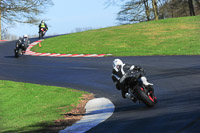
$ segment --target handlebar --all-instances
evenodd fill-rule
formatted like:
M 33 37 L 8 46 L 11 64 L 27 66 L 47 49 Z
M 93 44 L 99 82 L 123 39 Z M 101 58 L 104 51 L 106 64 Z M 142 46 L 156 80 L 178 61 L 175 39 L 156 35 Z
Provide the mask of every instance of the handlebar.
M 120 84 L 121 83 L 126 79 L 129 78 L 138 79 L 141 75 L 145 75 L 145 73 L 143 69 L 141 70 L 143 71 L 139 70 L 129 70 L 126 74 L 125 72 L 125 76 L 124 74 L 120 80 Z

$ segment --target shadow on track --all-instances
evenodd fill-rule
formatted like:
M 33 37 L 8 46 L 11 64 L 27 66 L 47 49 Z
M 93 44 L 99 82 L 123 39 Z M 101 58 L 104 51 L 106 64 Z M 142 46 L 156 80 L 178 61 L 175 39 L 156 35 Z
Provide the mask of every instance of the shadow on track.
M 14 56 L 3 56 L 6 58 L 17 58 Z

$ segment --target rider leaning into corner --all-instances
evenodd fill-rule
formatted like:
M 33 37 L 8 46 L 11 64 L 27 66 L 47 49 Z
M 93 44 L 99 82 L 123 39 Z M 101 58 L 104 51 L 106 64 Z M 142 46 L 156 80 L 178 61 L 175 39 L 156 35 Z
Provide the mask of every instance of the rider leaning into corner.
M 115 59 L 113 62 L 113 68 L 112 75 L 112 79 L 115 84 L 117 89 L 120 90 L 121 90 L 122 96 L 123 98 L 127 98 L 133 100 L 135 102 L 138 100 L 132 96 L 129 92 L 129 88 L 127 87 L 126 83 L 120 83 L 120 80 L 123 76 L 124 75 L 129 71 L 134 70 L 144 71 L 142 67 L 134 65 L 125 64 L 119 59 Z M 154 94 L 153 84 L 148 82 L 146 77 L 143 74 L 139 80 L 141 80 L 143 84 L 144 84 L 150 93 L 152 93 L 153 96 Z
M 20 37 L 16 44 L 19 44 L 24 43 L 25 45 L 25 49 L 27 49 L 29 47 L 30 41 L 27 34 L 24 34 L 23 37 Z
M 39 31 L 40 33 L 40 29 L 43 28 L 44 28 L 45 31 L 49 30 L 48 29 L 48 26 L 47 25 L 44 21 L 43 19 L 39 25 Z M 45 32 L 45 33 L 46 33 L 47 32 Z

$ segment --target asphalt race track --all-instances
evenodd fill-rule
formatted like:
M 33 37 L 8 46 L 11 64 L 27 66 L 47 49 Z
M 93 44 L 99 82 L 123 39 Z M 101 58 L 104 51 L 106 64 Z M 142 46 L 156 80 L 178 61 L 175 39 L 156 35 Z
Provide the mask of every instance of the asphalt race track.
M 87 91 L 95 94 L 95 97 L 104 97 L 109 99 L 115 104 L 115 112 L 109 119 L 88 131 L 90 133 L 104 132 L 105 133 L 122 133 L 155 132 L 164 133 L 182 132 L 195 133 L 200 132 L 200 60 L 200 56 L 175 56 L 125 57 L 118 57 L 127 63 L 141 65 L 146 70 L 147 76 L 150 82 L 154 83 L 155 91 L 159 103 L 154 108 L 147 108 L 144 104 L 134 103 L 128 100 L 121 98 L 121 92 L 115 89 L 115 87 L 111 80 L 112 62 L 115 57 L 93 58 L 66 58 L 23 56 L 19 58 L 15 58 L 14 55 L 15 41 L 11 42 L 0 42 L 0 80 L 8 80 L 25 82 L 49 85 L 75 88 L 76 89 Z M 36 39 L 31 39 L 31 42 L 36 41 Z

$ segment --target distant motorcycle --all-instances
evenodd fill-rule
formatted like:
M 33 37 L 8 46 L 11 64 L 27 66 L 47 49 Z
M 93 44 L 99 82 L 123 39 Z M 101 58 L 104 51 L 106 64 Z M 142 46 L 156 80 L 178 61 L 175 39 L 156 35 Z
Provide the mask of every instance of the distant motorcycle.
M 25 53 L 29 43 L 31 42 L 28 40 L 27 41 L 22 39 L 19 39 L 16 44 L 16 48 L 14 50 L 15 57 L 17 58 L 21 56 Z
M 43 38 L 46 32 L 47 31 L 43 28 L 40 28 L 39 35 L 39 39 Z
M 141 80 L 138 79 L 140 79 L 142 74 L 144 75 L 145 74 L 144 71 L 134 70 L 135 71 L 130 71 L 121 78 L 121 80 L 124 80 L 125 78 L 125 82 L 129 85 L 127 86 L 131 89 L 129 89 L 129 93 L 140 102 L 142 102 L 148 106 L 148 107 L 152 107 L 153 106 L 157 103 L 157 98 L 151 93 L 153 92 L 149 92 L 149 91 L 143 84 Z

